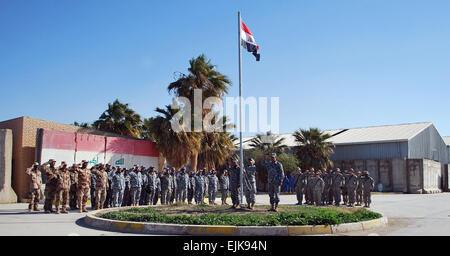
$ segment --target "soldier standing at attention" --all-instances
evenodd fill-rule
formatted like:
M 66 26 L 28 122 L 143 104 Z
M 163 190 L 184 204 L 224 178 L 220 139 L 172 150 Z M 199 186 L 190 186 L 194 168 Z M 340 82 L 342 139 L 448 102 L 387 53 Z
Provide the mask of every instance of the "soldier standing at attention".
M 324 187 L 322 195 L 322 205 L 326 205 L 328 202 L 328 198 L 330 187 L 331 180 L 330 175 L 326 169 L 323 169 L 322 174 L 321 176 L 324 182 Z
M 173 167 L 172 166 L 170 173 L 172 183 L 171 184 L 171 191 L 170 200 L 170 204 L 173 204 L 176 198 L 177 186 L 176 169 Z
M 268 178 L 269 194 L 271 207 L 268 211 L 277 211 L 279 201 L 280 189 L 284 175 L 283 167 L 281 163 L 277 161 L 276 157 L 277 157 L 276 153 L 272 153 L 271 156 L 271 161 L 266 161 L 265 165 L 267 169 L 268 173 Z
M 141 189 L 139 205 L 147 205 L 146 200 L 147 202 L 148 194 L 147 186 L 148 184 L 148 180 L 147 171 L 145 167 L 141 165 L 140 170 L 142 183 L 141 184 Z
M 229 174 L 227 170 L 225 169 L 222 173 L 219 180 L 220 184 L 221 195 L 222 205 L 228 205 L 226 202 L 228 196 L 229 186 Z
M 334 178 L 332 182 L 333 198 L 334 198 L 335 206 L 340 206 L 342 189 L 344 185 L 344 177 L 341 173 L 340 169 L 338 167 L 335 172 Z
M 217 192 L 218 190 L 218 178 L 214 169 L 211 169 L 211 171 L 209 175 L 208 176 L 208 190 L 209 204 L 212 205 L 216 205 L 215 201 Z
M 363 176 L 361 180 L 363 193 L 363 200 L 365 205 L 364 206 L 368 208 L 370 207 L 371 201 L 371 191 L 373 190 L 374 186 L 374 181 L 372 177 L 370 177 L 368 171 L 364 171 L 363 174 Z
M 170 183 L 170 176 L 168 168 L 165 167 L 163 171 L 160 176 L 161 186 L 161 204 L 164 205 L 168 204 L 168 197 L 170 194 L 170 188 L 171 190 Z
M 203 189 L 202 201 L 204 205 L 205 203 L 206 205 L 205 198 L 208 193 L 208 178 L 207 178 L 209 173 L 206 168 L 203 168 L 202 173 L 202 177 L 204 181 L 203 184 L 204 188 Z
M 194 197 L 195 189 L 195 177 L 193 172 L 191 171 L 189 171 L 189 176 L 188 180 L 189 184 L 188 188 L 187 197 L 188 204 L 192 204 L 192 201 Z
M 361 206 L 363 201 L 362 198 L 363 191 L 362 188 L 362 180 L 361 171 L 357 170 L 359 171 L 356 171 L 357 180 L 356 195 L 356 206 Z
M 112 195 L 113 207 L 121 207 L 125 188 L 125 179 L 121 168 L 117 166 L 116 170 L 112 176 L 112 180 L 111 184 L 112 190 Z
M 57 178 L 56 171 L 57 173 L 57 168 L 55 167 L 56 161 L 52 159 L 49 160 L 49 161 L 45 163 L 41 166 L 43 172 L 44 171 L 46 179 L 46 184 L 44 192 L 45 197 L 44 208 L 45 212 L 48 213 L 53 212 L 52 207 L 52 202 L 54 199 L 56 194 L 57 184 Z M 48 164 L 49 166 L 46 165 Z
M 307 199 L 307 203 L 308 205 L 312 205 L 314 204 L 313 195 L 313 187 L 314 183 L 313 182 L 315 178 L 315 172 L 314 168 L 310 168 L 307 179 L 307 185 L 306 189 Z
M 78 209 L 77 196 L 78 176 L 77 172 L 78 168 L 78 166 L 77 164 L 73 164 L 71 168 L 69 169 L 71 181 L 71 184 L 69 192 L 69 205 L 71 210 Z
M 342 196 L 344 205 L 348 205 L 349 200 L 348 199 L 348 194 L 347 185 L 346 185 L 350 176 L 349 172 L 354 170 L 352 169 L 348 170 L 344 170 L 343 177 L 344 175 L 344 183 L 342 189 Z
M 203 203 L 202 199 L 204 188 L 204 180 L 202 176 L 202 172 L 200 168 L 197 173 L 194 177 L 195 177 L 195 201 L 197 205 Z
M 233 164 L 231 168 L 230 169 L 230 188 L 232 203 L 232 207 L 230 208 L 234 209 L 238 208 L 240 204 L 240 195 L 239 191 L 240 185 L 240 174 L 241 170 L 240 169 L 239 162 L 237 159 L 233 159 Z
M 95 190 L 96 184 L 96 179 L 95 175 L 92 171 L 96 168 L 97 168 L 97 165 L 95 165 L 90 169 L 91 173 L 91 177 L 90 194 L 91 204 L 91 208 L 94 209 L 96 204 Z
M 132 171 L 125 168 L 122 169 L 124 175 L 125 183 L 125 188 L 123 197 L 122 206 L 129 206 L 131 205 L 130 182 L 130 177 L 129 173 Z
M 303 173 L 302 172 L 301 168 L 299 167 L 296 174 L 294 176 L 294 189 L 296 193 L 297 201 L 296 205 L 302 205 L 303 199 L 304 188 L 306 184 L 306 172 L 305 174 Z
M 322 205 L 322 199 L 323 191 L 325 186 L 325 182 L 324 181 L 321 177 L 321 173 L 320 171 L 316 171 L 315 175 L 316 175 L 314 180 L 313 183 L 313 199 L 315 206 L 319 206 Z
M 147 205 L 153 205 L 154 199 L 156 195 L 157 187 L 157 182 L 156 180 L 157 176 L 155 173 L 154 167 L 152 165 L 149 169 L 148 175 L 148 179 L 147 188 L 149 192 L 147 203 Z
M 70 184 L 71 186 L 70 179 L 70 173 L 67 169 L 67 164 L 64 162 L 62 162 L 60 167 L 57 172 L 58 181 L 57 184 L 56 200 L 55 201 L 56 214 L 60 214 L 60 210 L 59 206 L 62 199 L 62 213 L 68 213 L 67 210 L 67 205 L 69 196 Z
M 86 205 L 89 198 L 91 178 L 91 171 L 87 168 L 88 162 L 84 160 L 82 162 L 82 167 L 79 169 L 77 169 L 78 175 L 78 186 L 77 191 L 78 203 L 78 207 L 80 212 L 87 212 Z
M 346 184 L 346 187 L 348 195 L 348 205 L 349 207 L 353 207 L 355 203 L 356 199 L 356 189 L 358 184 L 357 177 L 354 173 L 353 169 L 349 171 L 349 176 L 348 180 Z
M 104 208 L 108 208 L 112 206 L 112 184 L 111 186 L 112 181 L 112 177 L 113 175 L 115 170 L 113 170 L 109 164 L 106 164 L 105 167 L 105 171 L 107 172 L 108 176 L 108 187 L 106 195 L 106 199 L 105 201 Z
M 335 175 L 335 171 L 334 171 L 330 169 L 329 173 L 330 175 L 329 186 L 330 186 L 328 198 L 328 205 L 333 205 L 334 193 L 333 183 Z
M 176 201 L 178 202 L 185 203 L 187 195 L 190 185 L 189 175 L 186 172 L 186 168 L 184 167 L 183 166 L 180 170 L 180 171 L 177 176 L 177 196 Z
M 32 210 L 36 211 L 40 211 L 38 208 L 39 202 L 41 197 L 42 189 L 42 175 L 40 170 L 39 169 L 39 163 L 35 162 L 32 167 L 26 169 L 26 174 L 30 175 L 31 177 L 30 189 L 31 197 L 30 203 L 28 208 L 30 213 Z
M 94 210 L 102 209 L 105 203 L 107 190 L 109 187 L 108 178 L 108 174 L 105 170 L 105 168 L 103 164 L 98 164 L 98 169 L 96 168 L 91 171 L 95 176 L 96 185 L 95 186 L 95 195 L 96 201 Z
M 153 205 L 156 205 L 158 201 L 159 198 L 162 198 L 161 191 L 161 182 L 159 174 L 158 173 L 157 175 L 155 170 L 156 178 L 155 177 L 156 185 L 156 189 L 153 201 Z
M 140 170 L 137 165 L 134 165 L 133 170 L 129 173 L 130 181 L 130 192 L 131 206 L 137 206 L 139 202 L 142 184 L 142 177 L 140 171 Z
M 257 192 L 256 183 L 256 167 L 254 159 L 250 158 L 247 166 L 245 166 L 244 170 L 243 170 L 245 182 L 243 183 L 246 200 L 248 205 L 247 208 L 251 209 L 252 211 L 254 208 L 255 200 L 255 196 Z

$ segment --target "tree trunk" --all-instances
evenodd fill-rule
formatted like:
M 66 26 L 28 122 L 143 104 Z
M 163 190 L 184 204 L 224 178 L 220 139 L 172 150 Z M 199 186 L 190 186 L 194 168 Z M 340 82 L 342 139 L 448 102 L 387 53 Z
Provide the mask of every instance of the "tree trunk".
M 197 170 L 198 155 L 198 151 L 194 150 L 194 152 L 193 150 L 191 154 L 190 165 L 190 171 L 196 172 Z

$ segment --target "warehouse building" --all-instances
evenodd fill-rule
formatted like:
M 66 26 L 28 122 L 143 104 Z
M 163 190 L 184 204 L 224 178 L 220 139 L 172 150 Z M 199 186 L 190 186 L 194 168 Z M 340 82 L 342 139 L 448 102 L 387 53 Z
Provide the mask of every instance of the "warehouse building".
M 336 145 L 334 152 L 330 157 L 334 164 L 334 167 L 344 169 L 367 170 L 374 179 L 376 184 L 376 190 L 395 192 L 414 193 L 434 193 L 448 190 L 448 183 L 449 146 L 431 122 L 416 123 L 345 129 L 331 130 L 324 131 L 331 135 L 330 141 Z M 285 138 L 285 144 L 290 147 L 292 151 L 297 144 L 292 134 L 282 134 L 279 136 Z M 249 142 L 251 138 L 245 138 L 245 148 L 249 148 Z

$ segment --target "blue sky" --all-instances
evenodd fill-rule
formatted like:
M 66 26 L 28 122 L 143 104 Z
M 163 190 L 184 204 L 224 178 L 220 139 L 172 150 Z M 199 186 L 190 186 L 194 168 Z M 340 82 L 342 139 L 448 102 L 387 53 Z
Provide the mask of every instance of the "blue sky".
M 115 98 L 128 104 L 144 117 L 155 116 L 154 109 L 168 104 L 171 98 L 166 89 L 168 84 L 173 81 L 175 72 L 186 72 L 189 59 L 204 53 L 220 71 L 233 81 L 229 96 L 238 96 L 237 39 L 237 10 L 241 11 L 243 19 L 254 35 L 260 47 L 261 61 L 256 63 L 252 54 L 243 52 L 244 96 L 280 97 L 280 133 L 289 133 L 299 128 L 318 127 L 322 129 L 344 128 L 428 121 L 433 122 L 442 135 L 450 135 L 449 101 L 450 89 L 450 1 L 379 0 L 307 1 L 172 1 L 76 1 L 48 1 L 0 0 L 0 88 L 0 120 L 27 116 L 64 123 L 93 122 Z

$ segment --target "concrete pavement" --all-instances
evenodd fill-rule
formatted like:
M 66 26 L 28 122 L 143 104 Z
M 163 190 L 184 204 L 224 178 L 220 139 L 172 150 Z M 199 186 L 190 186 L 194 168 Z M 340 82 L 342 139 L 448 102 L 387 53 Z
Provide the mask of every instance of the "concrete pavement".
M 341 235 L 357 235 L 361 236 L 382 235 L 450 235 L 450 193 L 440 193 L 438 194 L 426 194 L 422 195 L 414 194 L 376 194 L 372 196 L 372 205 L 371 209 L 385 214 L 389 220 L 389 224 L 388 228 L 381 229 L 368 232 L 354 232 Z M 76 235 L 87 236 L 106 236 L 135 235 L 128 233 L 112 232 L 95 229 L 85 225 L 83 219 L 86 213 L 79 213 L 74 211 L 67 214 L 46 214 L 41 212 L 37 213 L 28 213 L 27 204 L 21 203 L 16 204 L 0 204 L 0 236 L 34 235 L 45 236 L 49 235 L 64 236 Z M 295 195 L 281 195 L 281 204 L 295 204 L 296 200 Z M 256 195 L 256 204 L 268 204 L 269 199 L 267 195 Z

